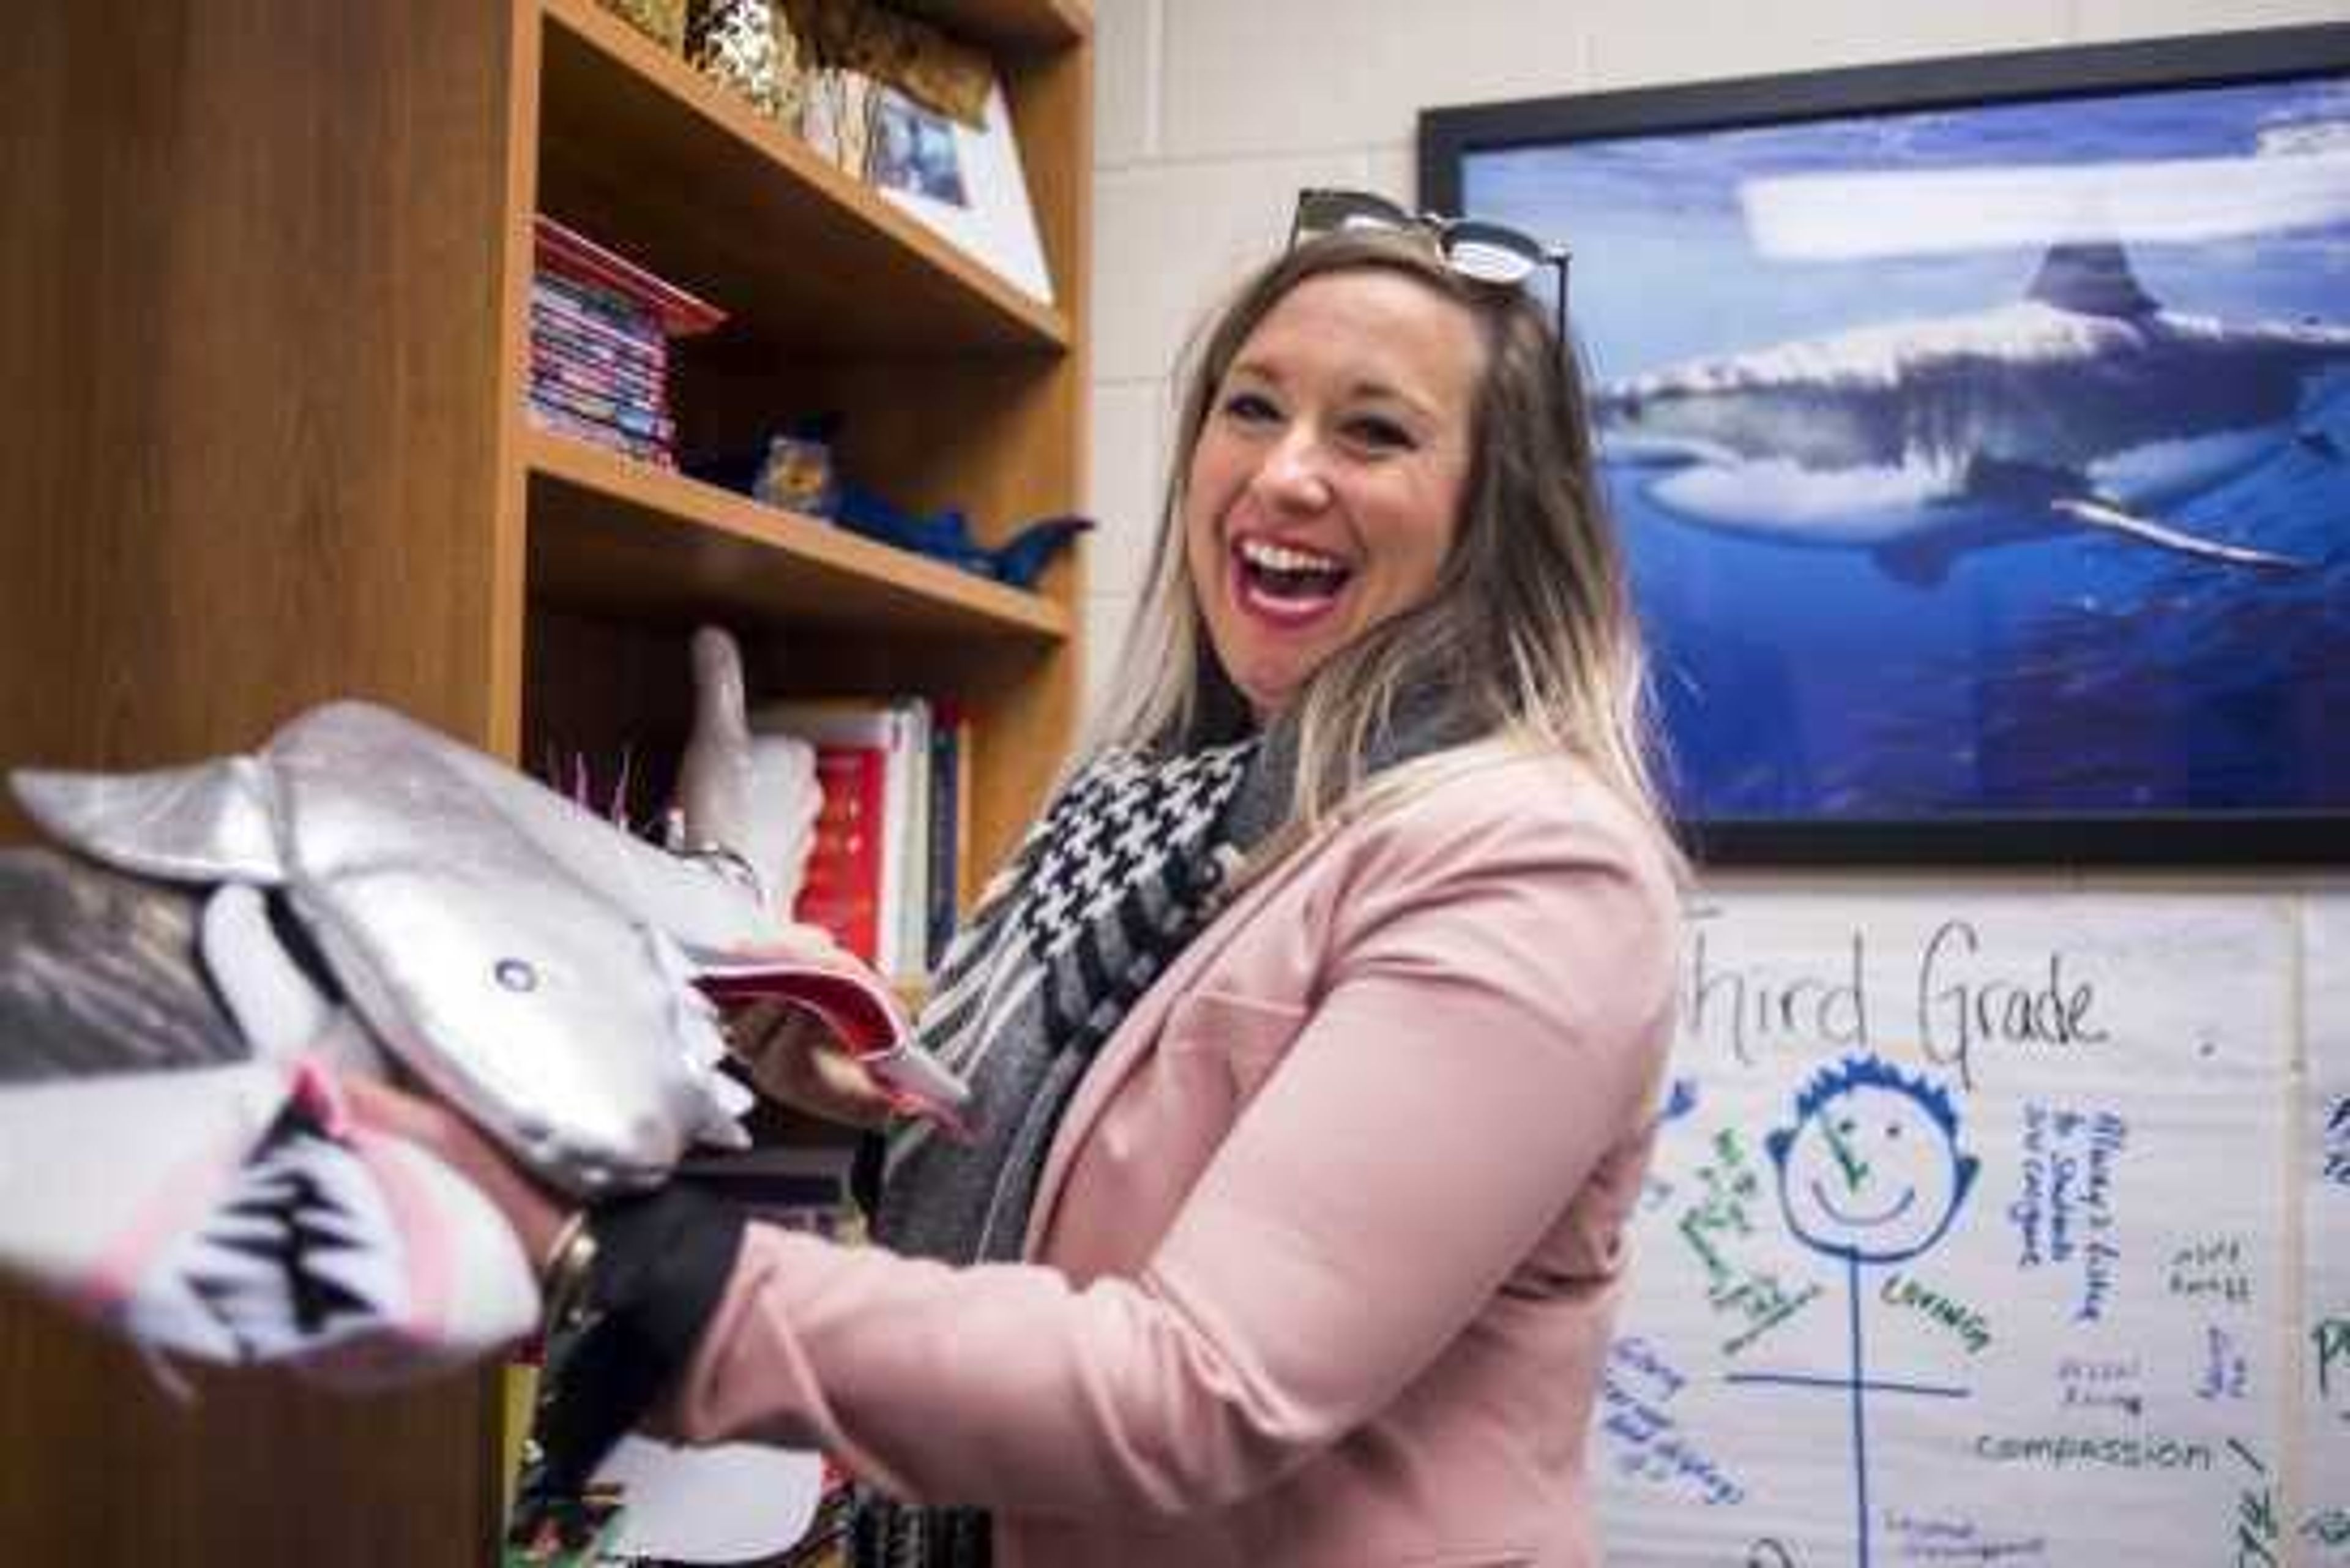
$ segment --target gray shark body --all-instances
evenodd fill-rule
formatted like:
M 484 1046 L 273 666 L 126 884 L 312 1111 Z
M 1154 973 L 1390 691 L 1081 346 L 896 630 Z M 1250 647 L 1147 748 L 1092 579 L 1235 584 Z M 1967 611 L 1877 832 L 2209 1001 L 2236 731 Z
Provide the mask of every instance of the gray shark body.
M 2332 444 L 2302 425 L 2322 384 L 2350 370 L 2350 328 L 2310 323 L 2235 323 L 2163 310 L 2139 288 L 2117 246 L 2058 246 L 2022 301 L 1970 316 L 1885 324 L 1730 357 L 1691 362 L 1603 386 L 1594 414 L 1610 460 L 1648 467 L 1648 493 L 1665 509 L 1692 523 L 1803 544 L 1866 548 L 1890 572 L 1911 580 L 1937 580 L 1954 558 L 1974 548 L 2088 527 L 2213 561 L 2279 569 L 2303 564 L 2281 555 L 2198 536 L 2161 521 L 2163 510 L 2247 471 L 2297 438 L 2333 457 Z
M 297 716 L 255 753 L 130 774 L 17 771 L 9 781 L 30 816 L 60 844 L 129 876 L 204 892 L 206 922 L 222 897 L 244 888 L 282 898 L 310 950 L 373 1040 L 557 1188 L 586 1197 L 659 1183 L 694 1141 L 740 1143 L 743 1095 L 714 1071 L 725 1050 L 711 1009 L 692 985 L 693 950 L 721 953 L 754 948 L 774 926 L 749 891 L 641 843 L 495 761 L 383 707 L 339 701 Z M 75 1010 L 40 1005 L 0 1045 L 0 1055 L 29 1054 L 35 1043 Z M 36 950 L 0 954 L 0 991 L 24 991 Z M 267 950 L 273 929 L 257 917 L 238 950 Z M 51 1043 L 47 1054 L 88 1058 L 90 1049 Z

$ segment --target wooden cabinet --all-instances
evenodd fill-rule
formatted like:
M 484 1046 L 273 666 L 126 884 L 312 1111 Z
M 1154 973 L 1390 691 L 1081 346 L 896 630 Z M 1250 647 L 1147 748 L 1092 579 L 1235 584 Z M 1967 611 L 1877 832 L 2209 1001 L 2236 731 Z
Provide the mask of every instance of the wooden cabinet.
M 846 465 L 906 507 L 962 506 L 986 536 L 1083 501 L 1090 8 L 1079 0 L 943 0 L 925 9 L 993 53 L 1003 76 L 1056 298 L 1046 306 L 1012 287 L 586 0 L 78 0 L 15 16 L 0 59 L 0 765 L 144 766 L 248 746 L 300 707 L 342 694 L 380 699 L 501 754 L 535 761 L 552 749 L 672 756 L 687 719 L 686 636 L 704 619 L 741 634 L 760 692 L 926 692 L 960 701 L 972 716 L 972 862 L 1001 855 L 1057 763 L 1076 713 L 1078 556 L 1021 593 L 532 427 L 522 417 L 532 213 L 540 209 L 720 305 L 729 325 L 681 348 L 675 395 L 684 449 L 743 443 L 794 413 L 844 410 Z M 414 1564 L 485 1562 L 497 1510 L 494 1384 L 477 1375 L 357 1403 L 271 1378 L 198 1376 L 196 1404 L 174 1403 L 129 1354 L 12 1293 L 0 1304 L 0 1563 Z M 23 837 L 23 820 L 0 805 L 0 837 Z

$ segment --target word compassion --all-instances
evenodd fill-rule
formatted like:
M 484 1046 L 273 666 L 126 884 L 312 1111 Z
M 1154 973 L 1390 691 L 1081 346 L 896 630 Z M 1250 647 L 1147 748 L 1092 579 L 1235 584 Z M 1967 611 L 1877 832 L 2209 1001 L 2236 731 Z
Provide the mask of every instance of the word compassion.
M 1875 983 L 1878 968 L 1893 964 L 1907 1002 L 1894 1033 L 1915 1040 L 1930 1064 L 1955 1071 L 1962 1086 L 1975 1087 L 1978 1049 L 1997 1046 L 2064 1050 L 2106 1044 L 2110 1036 L 2096 1019 L 2096 986 L 2068 972 L 2066 954 L 2054 950 L 2022 968 L 1984 959 L 1982 935 L 1972 922 L 1955 919 L 1943 922 L 1915 953 L 1872 953 L 1868 932 L 1854 931 L 1835 962 L 1810 972 L 1791 972 L 1783 965 L 1742 967 L 1724 962 L 1707 926 L 1720 912 L 1701 909 L 1695 912 L 1682 1013 L 1690 1034 L 1722 1040 L 1737 1062 L 1751 1065 L 1773 1046 L 1867 1048 L 1889 1036 L 1878 1027 L 1897 1021 L 1871 1017 L 1886 992 Z

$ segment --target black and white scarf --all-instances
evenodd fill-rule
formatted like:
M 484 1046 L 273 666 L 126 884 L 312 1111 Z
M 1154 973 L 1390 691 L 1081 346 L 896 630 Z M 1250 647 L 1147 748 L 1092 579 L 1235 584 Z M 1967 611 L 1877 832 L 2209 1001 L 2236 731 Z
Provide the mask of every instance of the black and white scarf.
M 1162 758 L 1111 748 L 1070 779 L 987 891 L 946 954 L 917 1028 L 922 1042 L 972 1083 L 972 1140 L 959 1143 L 922 1123 L 897 1130 L 888 1146 L 875 1237 L 894 1251 L 958 1264 L 1017 1260 L 1050 1142 L 1085 1070 L 1134 1003 L 1224 904 L 1232 874 L 1289 819 L 1296 756 L 1296 728 L 1284 723 L 1249 740 Z M 868 1493 L 858 1514 L 858 1568 L 983 1568 L 989 1560 L 987 1515 L 974 1509 L 909 1507 Z M 1371 747 L 1371 773 L 1464 737 L 1443 701 L 1408 702 Z

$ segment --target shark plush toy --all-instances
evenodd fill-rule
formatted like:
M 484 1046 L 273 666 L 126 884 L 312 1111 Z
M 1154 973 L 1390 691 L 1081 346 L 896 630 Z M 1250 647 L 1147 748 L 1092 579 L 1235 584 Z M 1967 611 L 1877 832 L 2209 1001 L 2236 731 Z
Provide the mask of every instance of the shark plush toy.
M 740 1146 L 748 1093 L 723 1073 L 723 1006 L 775 997 L 813 1011 L 910 1109 L 951 1119 L 963 1088 L 919 1053 L 890 991 L 847 955 L 791 932 L 722 862 L 665 854 L 489 758 L 384 708 L 346 701 L 301 714 L 255 753 L 133 775 L 18 772 L 13 787 L 35 822 L 63 847 L 0 853 L 0 1267 L 146 1347 L 229 1364 L 281 1361 L 348 1381 L 397 1378 L 473 1355 L 528 1331 L 539 1308 L 531 1270 L 504 1223 L 479 1195 L 423 1149 L 353 1127 L 339 1087 L 350 1075 L 396 1075 L 459 1109 L 546 1184 L 586 1201 L 660 1184 L 695 1145 Z

